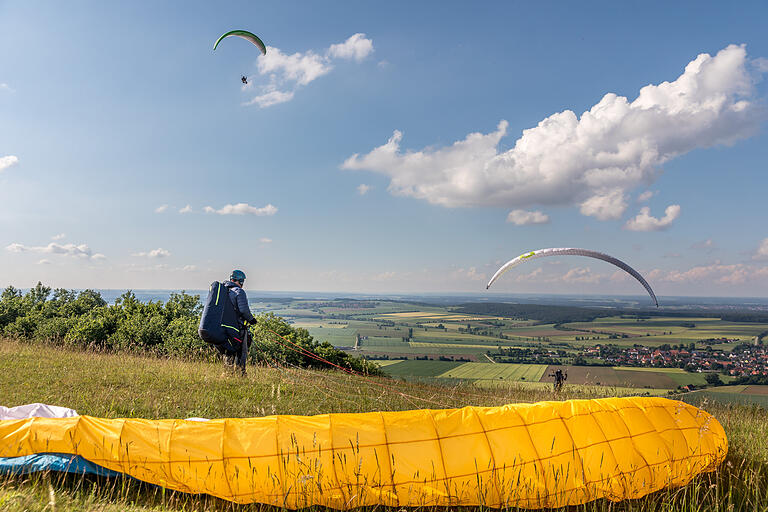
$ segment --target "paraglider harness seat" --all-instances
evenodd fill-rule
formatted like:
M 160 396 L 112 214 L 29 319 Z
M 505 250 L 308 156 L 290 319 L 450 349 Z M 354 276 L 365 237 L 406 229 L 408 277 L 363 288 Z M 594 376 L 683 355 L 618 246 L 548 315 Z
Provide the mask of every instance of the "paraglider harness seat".
M 233 303 L 230 298 L 228 289 L 220 282 L 214 281 L 211 285 L 201 319 L 198 332 L 201 339 L 206 342 L 213 345 L 223 357 L 226 364 L 231 358 L 244 374 L 248 354 L 249 336 L 247 325 L 241 321 Z

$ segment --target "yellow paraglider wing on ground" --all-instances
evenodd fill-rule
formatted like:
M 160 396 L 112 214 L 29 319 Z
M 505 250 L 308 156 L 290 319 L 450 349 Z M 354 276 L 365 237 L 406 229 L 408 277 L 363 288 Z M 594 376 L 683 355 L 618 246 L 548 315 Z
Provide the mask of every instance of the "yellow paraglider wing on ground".
M 78 455 L 94 463 L 167 488 L 194 493 L 206 493 L 240 503 L 262 503 L 294 509 L 314 504 L 343 510 L 365 505 L 409 506 L 426 505 L 542 508 L 574 505 L 601 498 L 616 500 L 640 497 L 665 487 L 686 485 L 695 475 L 715 469 L 725 458 L 728 443 L 722 427 L 710 414 L 684 403 L 656 397 L 635 397 L 436 410 L 227 419 L 200 422 L 180 420 L 106 419 L 85 416 L 56 419 L 39 418 L 0 421 L 0 457 L 13 457 L 48 452 Z

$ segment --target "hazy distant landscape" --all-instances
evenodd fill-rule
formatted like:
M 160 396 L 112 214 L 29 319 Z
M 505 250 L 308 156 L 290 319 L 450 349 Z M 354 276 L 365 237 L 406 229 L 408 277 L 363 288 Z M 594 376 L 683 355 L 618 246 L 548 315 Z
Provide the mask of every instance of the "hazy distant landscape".
M 768 374 L 768 354 L 763 348 L 763 339 L 768 333 L 768 301 L 677 299 L 675 307 L 652 309 L 627 306 L 604 306 L 611 298 L 592 298 L 589 307 L 578 307 L 584 300 L 548 297 L 537 304 L 492 303 L 479 301 L 448 305 L 457 297 L 419 297 L 417 301 L 382 299 L 260 298 L 252 300 L 252 309 L 280 315 L 296 327 L 304 328 L 316 339 L 326 341 L 354 355 L 378 362 L 386 373 L 394 377 L 448 382 L 462 380 L 484 387 L 513 382 L 534 387 L 548 386 L 552 381 L 551 373 L 558 367 L 567 370 L 570 384 L 645 389 L 652 393 L 687 392 L 750 377 L 763 378 Z M 754 385 L 731 390 L 742 395 L 756 395 L 755 402 L 764 402 L 763 391 Z M 724 398 L 724 387 L 716 398 Z

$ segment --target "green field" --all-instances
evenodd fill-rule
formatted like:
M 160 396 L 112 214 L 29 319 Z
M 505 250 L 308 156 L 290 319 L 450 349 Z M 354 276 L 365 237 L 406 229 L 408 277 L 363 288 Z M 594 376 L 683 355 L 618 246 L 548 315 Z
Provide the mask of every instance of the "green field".
M 538 382 L 541 379 L 547 367 L 546 365 L 524 364 L 509 364 L 475 363 L 469 362 L 445 372 L 437 377 L 469 379 L 474 380 L 497 380 Z
M 567 323 L 562 326 L 568 328 L 595 331 L 594 333 L 581 333 L 586 336 L 597 335 L 597 331 L 619 334 L 625 334 L 631 337 L 609 340 L 618 345 L 631 345 L 637 343 L 648 345 L 690 343 L 698 343 L 702 340 L 713 338 L 726 338 L 739 340 L 735 342 L 751 342 L 755 336 L 768 329 L 768 324 L 764 323 L 740 322 L 729 322 L 714 318 L 686 317 L 661 317 L 638 321 L 634 319 L 615 317 L 598 318 L 592 322 L 581 322 Z M 686 327 L 682 324 L 691 323 L 696 327 Z
M 371 326 L 358 327 L 357 331 L 360 336 L 377 337 L 399 337 L 401 338 L 408 335 L 408 327 L 377 327 L 373 325 Z
M 353 307 L 355 303 L 343 302 L 348 307 L 333 307 L 331 302 L 297 300 L 290 304 L 278 304 L 281 313 L 292 315 L 293 325 L 306 327 L 314 338 L 343 347 L 353 347 L 357 335 L 362 337 L 356 355 L 367 355 L 411 358 L 408 362 L 394 363 L 387 367 L 390 374 L 404 377 L 458 379 L 477 382 L 492 380 L 552 383 L 549 374 L 555 368 L 544 368 L 540 374 L 524 372 L 525 365 L 491 365 L 486 354 L 497 355 L 497 362 L 506 356 L 498 354 L 500 347 L 505 350 L 517 349 L 518 353 L 542 349 L 568 368 L 570 384 L 670 390 L 686 385 L 705 386 L 705 373 L 689 373 L 677 368 L 649 368 L 629 367 L 609 368 L 598 366 L 581 367 L 569 366 L 584 347 L 605 344 L 624 346 L 639 345 L 653 347 L 665 344 L 675 345 L 695 343 L 699 347 L 703 346 L 702 340 L 726 338 L 730 341 L 711 343 L 714 349 L 728 351 L 740 342 L 751 342 L 754 337 L 768 329 L 768 323 L 731 322 L 695 315 L 684 317 L 659 316 L 641 319 L 615 316 L 598 318 L 591 322 L 572 322 L 559 325 L 526 320 L 456 313 L 450 307 L 430 306 L 394 302 L 378 301 L 373 308 Z M 451 361 L 434 361 L 440 357 L 453 359 L 464 358 L 473 362 L 462 366 Z M 551 362 L 545 359 L 515 356 L 519 362 Z M 722 374 L 721 379 L 727 383 L 731 378 Z M 596 359 L 588 356 L 587 361 L 598 363 Z
M 375 360 L 374 362 L 381 367 L 385 367 L 402 362 L 399 360 Z
M 443 361 L 408 360 L 386 366 L 385 372 L 394 376 L 432 377 L 440 379 L 459 379 L 475 381 L 488 380 L 519 381 L 538 382 L 546 369 L 546 365 L 521 364 L 486 363 Z
M 541 382 L 549 385 L 552 381 L 551 373 L 558 369 L 568 372 L 568 385 L 606 386 L 624 388 L 636 388 L 659 390 L 674 390 L 679 386 L 692 385 L 702 386 L 706 384 L 705 373 L 690 373 L 678 368 L 597 367 L 593 366 L 551 366 L 536 364 L 493 363 L 485 361 L 463 363 L 452 361 L 418 360 L 408 360 L 389 364 L 385 369 L 386 373 L 396 376 L 428 377 L 442 379 L 459 379 L 471 381 L 512 381 Z
M 396 355 L 406 355 L 412 358 L 419 356 L 464 356 L 476 359 L 482 356 L 486 349 L 481 349 L 452 344 L 431 346 L 426 348 L 422 346 L 412 346 L 408 343 L 403 343 L 400 345 L 392 344 L 372 345 L 369 343 L 376 343 L 376 338 L 364 341 L 360 351 L 362 356 L 366 353 Z
M 310 327 L 306 329 L 314 338 L 320 341 L 327 341 L 335 346 L 354 346 L 355 342 L 355 330 L 347 328 L 336 328 Z
M 377 337 L 371 337 L 360 341 L 360 346 L 361 350 L 369 350 L 373 347 L 379 348 L 384 347 L 389 348 L 393 347 L 400 348 L 407 348 L 411 346 L 401 338 Z
M 436 377 L 452 369 L 464 364 L 460 362 L 441 361 L 405 360 L 384 367 L 384 371 L 388 374 L 392 376 L 404 377 L 408 376 L 419 377 Z
M 568 372 L 568 384 L 594 385 L 658 389 L 674 389 L 682 385 L 693 384 L 702 385 L 706 383 L 703 373 L 690 373 L 674 368 L 669 369 L 661 368 L 610 367 L 596 366 L 565 366 L 549 366 L 541 380 L 551 382 L 552 378 L 547 376 L 558 368 Z
M 517 346 L 497 343 L 495 344 L 470 344 L 452 343 L 444 342 L 446 343 L 428 341 L 424 341 L 420 338 L 417 338 L 418 341 L 414 341 L 409 343 L 410 346 L 416 348 L 428 349 L 437 348 L 447 348 L 451 347 L 460 348 L 464 348 L 486 351 L 500 346 L 504 348 L 517 348 Z
M 664 344 L 702 344 L 702 340 L 713 338 L 729 338 L 729 342 L 712 344 L 715 348 L 729 350 L 738 343 L 751 342 L 756 335 L 768 330 L 768 323 L 731 322 L 693 315 L 689 317 L 653 317 L 641 320 L 616 316 L 599 318 L 591 322 L 568 322 L 558 325 L 526 320 L 456 313 L 449 307 L 417 305 L 399 302 L 375 301 L 375 307 L 354 307 L 355 302 L 296 300 L 289 304 L 272 304 L 265 302 L 257 304 L 266 310 L 274 306 L 273 312 L 290 319 L 295 325 L 309 329 L 312 335 L 338 346 L 352 346 L 356 335 L 369 338 L 362 344 L 371 352 L 391 352 L 395 348 L 405 354 L 433 355 L 456 354 L 473 354 L 478 357 L 490 349 L 500 346 L 554 346 L 567 351 L 579 350 L 583 347 L 606 343 L 624 346 L 639 344 L 652 347 Z M 395 345 L 393 341 L 409 336 L 412 331 L 411 344 L 407 349 Z M 344 304 L 348 307 L 333 307 L 334 303 Z
M 724 386 L 709 388 L 684 394 L 682 399 L 697 406 L 708 401 L 713 402 L 731 405 L 750 405 L 762 407 L 768 410 L 768 386 L 752 385 L 738 385 L 736 386 Z

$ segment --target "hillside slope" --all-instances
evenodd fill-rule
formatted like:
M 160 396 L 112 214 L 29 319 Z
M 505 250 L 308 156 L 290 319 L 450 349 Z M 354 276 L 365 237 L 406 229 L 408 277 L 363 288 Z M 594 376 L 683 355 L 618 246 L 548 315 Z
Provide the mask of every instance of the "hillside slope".
M 33 402 L 43 402 L 75 408 L 82 414 L 107 417 L 173 418 L 194 416 L 207 417 L 240 417 L 276 414 L 306 414 L 453 407 L 574 398 L 592 398 L 611 395 L 611 388 L 568 388 L 555 398 L 551 391 L 513 386 L 482 390 L 465 384 L 449 387 L 286 367 L 276 368 L 252 368 L 246 378 L 234 376 L 217 364 L 145 357 L 134 355 L 83 352 L 42 345 L 0 341 L 0 404 L 10 406 Z M 768 478 L 768 449 L 762 441 L 768 434 L 768 414 L 762 409 L 711 405 L 704 405 L 724 425 L 730 441 L 730 451 L 727 461 L 717 473 L 700 478 L 685 488 L 661 492 L 644 499 L 618 504 L 619 510 L 765 510 Z M 3 510 L 50 510 L 54 502 L 56 510 L 110 509 L 119 510 L 263 510 L 264 506 L 240 507 L 208 497 L 169 493 L 132 481 L 119 482 L 87 478 L 38 475 L 32 478 L 3 477 L 0 481 L 0 504 Z M 608 502 L 597 501 L 586 506 L 585 510 L 608 509 Z

